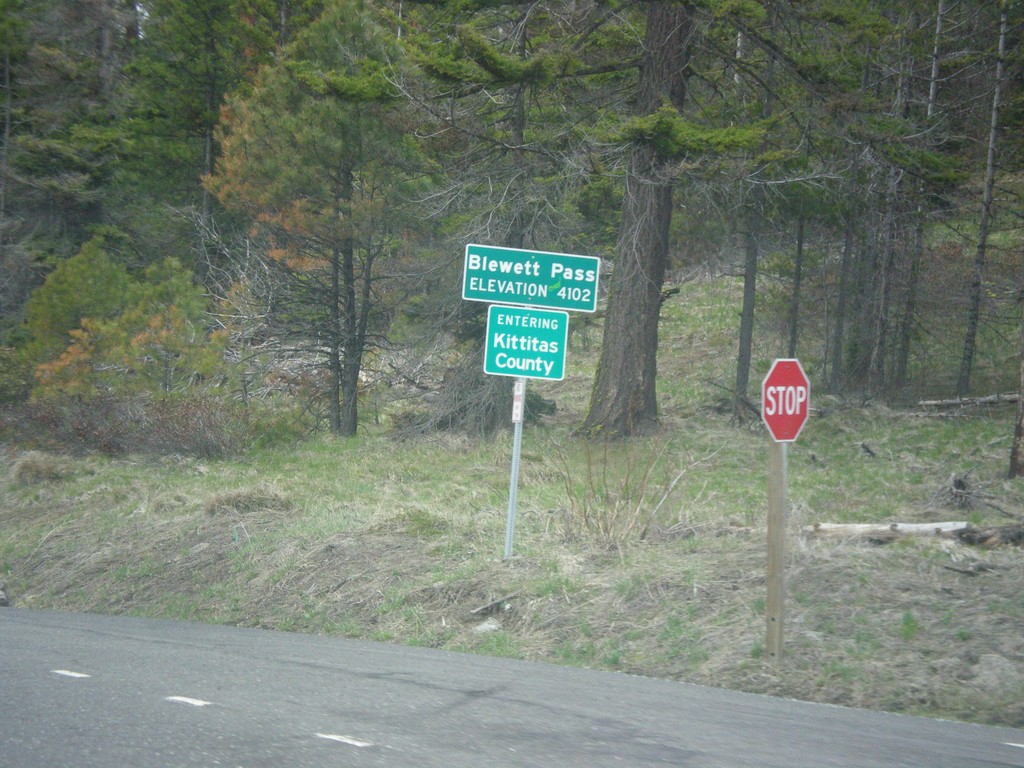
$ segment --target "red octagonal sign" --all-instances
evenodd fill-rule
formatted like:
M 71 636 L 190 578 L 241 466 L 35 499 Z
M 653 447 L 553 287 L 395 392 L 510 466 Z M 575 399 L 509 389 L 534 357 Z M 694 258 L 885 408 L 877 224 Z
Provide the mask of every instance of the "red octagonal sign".
M 795 359 L 776 359 L 762 383 L 762 418 L 773 439 L 778 442 L 794 442 L 809 416 L 810 386 L 809 380 L 799 361 Z

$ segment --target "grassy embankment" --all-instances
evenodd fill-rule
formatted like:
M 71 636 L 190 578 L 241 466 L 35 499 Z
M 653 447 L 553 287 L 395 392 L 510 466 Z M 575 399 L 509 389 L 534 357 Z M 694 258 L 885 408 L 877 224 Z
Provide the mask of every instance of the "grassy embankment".
M 943 521 L 1001 524 L 1024 510 L 1024 482 L 1005 480 L 1014 414 L 1008 405 L 927 417 L 815 395 L 813 417 L 791 452 L 785 655 L 777 665 L 764 660 L 766 436 L 757 423 L 738 425 L 715 404 L 728 387 L 734 352 L 736 285 L 723 280 L 689 283 L 666 311 L 659 369 L 665 434 L 623 445 L 588 445 L 569 436 L 586 405 L 596 350 L 574 337 L 566 381 L 531 385 L 558 403 L 558 415 L 525 431 L 514 558 L 502 561 L 512 435 L 481 440 L 446 436 L 399 442 L 368 425 L 357 440 L 321 439 L 213 462 L 177 457 L 29 456 L 10 445 L 5 456 L 9 477 L 0 486 L 0 578 L 15 606 L 119 613 L 342 635 L 608 669 L 856 706 L 1024 726 L 1024 556 L 1019 548 L 979 549 L 928 536 L 879 545 L 855 540 L 815 540 L 800 530 L 813 522 Z M 993 392 L 1012 389 L 1012 364 L 1004 379 L 997 346 L 978 365 Z M 948 489 L 951 475 L 968 478 L 970 505 L 958 506 Z M 778 349 L 766 344 L 756 358 L 758 382 Z M 976 576 L 962 572 L 980 560 L 992 567 Z M 813 380 L 814 354 L 805 358 Z

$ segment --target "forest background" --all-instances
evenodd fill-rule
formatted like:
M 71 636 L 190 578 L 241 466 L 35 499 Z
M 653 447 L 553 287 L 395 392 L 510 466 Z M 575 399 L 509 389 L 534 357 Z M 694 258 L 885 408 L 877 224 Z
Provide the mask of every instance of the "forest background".
M 1024 447 L 1024 251 L 1021 238 L 1022 2 L 711 1 L 622 3 L 380 2 L 289 0 L 0 0 L 0 459 L 11 471 L 0 491 L 0 597 L 28 607 L 107 611 L 324 632 L 574 663 L 804 698 L 1009 724 L 1024 723 L 1019 549 L 953 544 L 822 542 L 803 530 L 814 522 L 871 523 L 956 517 L 983 531 L 1012 517 L 1019 536 Z M 530 383 L 524 501 L 515 558 L 496 561 L 504 514 L 511 380 L 482 374 L 483 304 L 460 299 L 467 242 L 602 257 L 599 311 L 572 316 L 567 381 Z M 793 456 L 787 663 L 763 662 L 763 476 L 757 381 L 780 356 L 799 356 L 813 381 L 814 415 Z
M 461 253 L 467 242 L 602 256 L 605 264 L 601 355 L 580 435 L 620 437 L 655 432 L 661 422 L 656 388 L 659 313 L 684 281 L 725 273 L 743 276 L 734 377 L 719 384 L 739 419 L 751 415 L 750 382 L 769 362 L 753 355 L 756 329 L 775 338 L 780 356 L 801 356 L 820 392 L 898 402 L 919 396 L 967 397 L 983 364 L 986 394 L 1018 388 L 1023 257 L 1020 249 L 1021 3 L 756 2 L 745 0 L 665 3 L 323 2 L 304 0 L 38 2 L 3 0 L 0 183 L 0 336 L 4 361 L 0 397 L 31 423 L 77 422 L 77 439 L 114 452 L 127 445 L 131 424 L 207 418 L 209 424 L 247 419 L 355 435 L 361 396 L 384 385 L 432 393 L 431 402 L 405 406 L 395 420 L 400 429 L 490 431 L 505 423 L 510 382 L 479 372 L 483 306 L 460 301 Z M 1022 471 L 1019 433 L 1011 471 Z
M 3 0 L 0 195 L 0 332 L 5 342 L 1 398 L 44 422 L 88 399 L 105 405 L 80 437 L 117 451 L 125 402 L 181 420 L 197 408 L 225 419 L 299 409 L 306 428 L 355 435 L 360 394 L 385 384 L 435 391 L 433 404 L 402 413 L 402 428 L 492 430 L 504 422 L 509 382 L 478 373 L 482 307 L 464 304 L 458 294 L 462 249 L 470 242 L 601 256 L 606 266 L 601 356 L 581 434 L 616 437 L 656 431 L 657 314 L 680 282 L 708 273 L 742 273 L 734 380 L 724 383 L 738 417 L 748 408 L 756 316 L 767 313 L 782 355 L 801 355 L 816 384 L 835 394 L 873 397 L 968 396 L 981 358 L 997 359 L 994 386 L 1014 389 L 1022 286 L 1020 237 L 1020 3 L 723 2 L 536 4 L 457 2 L 54 2 Z M 430 379 L 423 360 L 443 357 L 440 383 Z M 1022 471 L 1018 438 L 1013 471 Z

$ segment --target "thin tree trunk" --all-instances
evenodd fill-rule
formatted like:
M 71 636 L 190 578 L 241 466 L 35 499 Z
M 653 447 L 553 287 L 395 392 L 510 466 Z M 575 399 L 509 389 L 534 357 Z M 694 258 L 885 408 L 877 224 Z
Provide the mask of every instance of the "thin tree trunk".
M 897 241 L 896 230 L 896 209 L 899 203 L 899 189 L 901 174 L 894 166 L 890 171 L 884 214 L 879 236 L 881 247 L 884 258 L 879 260 L 876 281 L 875 303 L 877 307 L 872 328 L 870 357 L 868 367 L 868 381 L 870 392 L 880 392 L 886 388 L 886 359 L 889 346 L 889 334 L 892 297 L 892 286 L 895 278 Z
M 805 224 L 805 218 L 801 213 L 798 220 L 796 251 L 794 263 L 793 290 L 791 300 L 791 308 L 789 322 L 789 341 L 787 349 L 787 357 L 796 358 L 799 330 L 800 307 L 803 273 Z
M 851 147 L 852 155 L 846 193 L 846 207 L 844 217 L 844 244 L 841 259 L 837 303 L 834 330 L 832 341 L 832 364 L 829 388 L 832 394 L 839 394 L 845 383 L 847 347 L 847 318 L 849 313 L 851 288 L 854 283 L 854 251 L 856 243 L 856 228 L 859 215 L 858 178 L 860 169 L 861 149 L 854 143 Z M 862 73 L 862 87 L 866 87 L 867 79 L 867 68 Z
M 358 315 L 355 267 L 355 243 L 352 231 L 352 205 L 354 190 L 354 173 L 347 167 L 342 173 L 343 223 L 345 230 L 341 243 L 342 339 L 343 352 L 341 385 L 342 405 L 339 435 L 346 436 L 355 436 L 358 428 L 358 380 L 361 364 L 362 342 L 358 333 Z
M 933 117 L 937 100 L 940 69 L 940 57 L 941 41 L 943 32 L 944 18 L 946 11 L 946 0 L 938 0 L 938 6 L 936 14 L 936 22 L 930 74 L 928 108 L 927 115 L 929 119 Z
M 890 167 L 881 235 L 883 259 L 880 265 L 881 271 L 878 277 L 877 311 L 869 370 L 869 387 L 872 392 L 886 391 L 892 383 L 892 332 L 897 271 L 902 253 L 906 247 L 901 221 L 903 212 L 903 171 L 894 165 Z M 906 38 L 901 36 L 900 47 L 902 54 L 893 114 L 908 120 L 910 113 L 910 93 L 913 59 L 908 51 Z
M 734 411 L 739 418 L 746 412 L 746 403 L 752 355 L 754 318 L 756 301 L 756 285 L 758 268 L 761 222 L 760 212 L 763 201 L 763 189 L 758 183 L 752 194 L 753 199 L 749 205 L 747 216 L 747 231 L 744 236 L 744 273 L 741 316 L 735 386 L 735 396 Z
M 844 243 L 840 263 L 840 270 L 832 342 L 830 390 L 834 395 L 842 391 L 845 353 L 845 328 L 853 259 L 855 209 L 851 208 L 846 214 L 844 225 Z M 859 162 L 859 154 L 855 154 L 852 166 L 849 185 L 850 191 L 846 203 L 852 206 L 854 202 L 853 193 Z
M 12 89 L 10 74 L 10 54 L 9 49 L 5 48 L 3 58 L 3 85 L 4 93 L 2 146 L 0 146 L 0 265 L 4 265 L 4 260 L 6 248 L 6 232 L 7 188 L 9 181 L 9 148 L 11 135 Z
M 925 197 L 926 189 L 923 181 L 918 184 L 918 203 L 915 220 L 914 246 L 912 251 L 896 358 L 894 363 L 893 380 L 894 385 L 902 388 L 907 382 L 910 350 L 912 340 L 921 270 L 925 247 Z M 936 108 L 940 70 L 940 59 L 946 0 L 938 0 L 931 63 L 927 109 L 926 113 L 929 124 L 934 117 Z
M 996 165 L 996 153 L 1002 90 L 1005 66 L 1005 49 L 1008 21 L 1007 0 L 1002 0 L 996 74 L 993 95 L 982 207 L 968 308 L 967 329 L 957 384 L 957 397 L 965 397 L 970 391 L 970 382 L 976 348 L 984 281 L 987 263 L 987 243 L 992 212 L 994 184 Z
M 339 242 L 332 244 L 329 301 L 328 364 L 329 380 L 328 407 L 329 431 L 335 435 L 340 435 L 342 431 L 341 402 L 343 397 L 342 380 L 342 338 L 341 305 L 342 301 L 341 282 L 341 248 Z M 336 199 L 335 205 L 336 219 L 340 211 L 340 204 Z
M 734 398 L 734 412 L 738 419 L 745 415 L 752 356 L 754 323 L 756 306 L 756 289 L 765 196 L 764 188 L 755 177 L 751 198 L 747 207 L 747 229 L 745 240 L 744 278 Z M 770 59 L 765 79 L 761 107 L 762 118 L 766 120 L 772 115 L 771 83 L 775 63 Z M 774 12 L 769 26 L 774 27 Z
M 1024 476 L 1024 316 L 1022 316 L 1020 347 L 1021 356 L 1020 365 L 1019 392 L 1020 396 L 1017 405 L 1017 416 L 1010 459 L 1009 474 L 1010 479 Z M 1024 307 L 1024 288 L 1021 292 L 1021 303 Z
M 669 228 L 672 213 L 673 181 L 667 165 L 649 145 L 639 144 L 633 146 L 627 174 L 617 258 L 610 283 L 602 350 L 588 412 L 580 431 L 584 434 L 612 438 L 653 431 L 659 427 L 655 384 L 657 363 L 658 323 L 668 256 Z M 687 96 L 687 68 L 694 12 L 690 3 L 656 3 L 648 5 L 646 37 L 638 91 L 637 113 L 650 115 L 667 99 L 681 111 Z
M 921 270 L 924 250 L 924 236 L 923 213 L 919 208 L 914 234 L 914 244 L 911 254 L 906 289 L 904 295 L 904 303 L 892 375 L 892 385 L 896 388 L 902 388 L 907 382 L 910 349 L 912 340 Z

